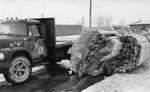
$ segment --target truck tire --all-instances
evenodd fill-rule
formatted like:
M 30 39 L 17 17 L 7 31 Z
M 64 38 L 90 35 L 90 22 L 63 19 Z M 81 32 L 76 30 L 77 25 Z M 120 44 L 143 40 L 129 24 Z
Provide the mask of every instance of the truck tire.
M 13 84 L 19 84 L 24 82 L 27 81 L 28 78 L 30 77 L 32 68 L 31 65 L 31 63 L 27 57 L 23 56 L 18 56 L 14 58 L 11 63 L 6 73 L 4 73 L 4 76 L 7 81 Z

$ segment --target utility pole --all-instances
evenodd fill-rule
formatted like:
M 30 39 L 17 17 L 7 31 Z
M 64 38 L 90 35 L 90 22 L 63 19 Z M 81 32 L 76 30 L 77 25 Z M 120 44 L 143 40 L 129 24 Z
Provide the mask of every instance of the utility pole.
M 92 20 L 92 0 L 90 0 L 90 4 L 89 15 L 89 26 L 91 29 L 92 26 L 92 22 L 91 24 Z
M 44 14 L 42 12 L 42 18 L 44 18 Z
M 84 17 L 82 17 L 82 29 L 84 29 L 84 25 L 85 25 L 84 21 Z
M 140 16 L 140 21 L 141 23 L 142 19 Z

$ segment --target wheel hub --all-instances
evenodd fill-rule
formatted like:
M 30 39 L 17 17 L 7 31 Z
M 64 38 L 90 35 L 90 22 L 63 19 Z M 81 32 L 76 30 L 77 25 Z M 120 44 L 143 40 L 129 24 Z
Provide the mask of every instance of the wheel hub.
M 14 76 L 14 77 L 19 78 L 25 77 L 24 76 L 26 72 L 27 66 L 26 67 L 25 63 L 21 62 L 17 62 L 19 63 L 14 64 L 12 71 L 12 72 Z

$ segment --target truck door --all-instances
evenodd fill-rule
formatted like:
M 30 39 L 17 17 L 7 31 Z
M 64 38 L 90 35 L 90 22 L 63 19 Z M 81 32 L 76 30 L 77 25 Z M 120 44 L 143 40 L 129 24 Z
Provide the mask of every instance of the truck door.
M 29 36 L 30 42 L 29 42 L 31 46 L 29 46 L 29 48 L 31 51 L 32 58 L 38 58 L 43 56 L 43 57 L 47 56 L 47 52 L 45 51 L 47 51 L 44 43 L 44 39 L 42 39 L 40 35 L 36 25 L 32 24 L 28 26 L 29 32 Z

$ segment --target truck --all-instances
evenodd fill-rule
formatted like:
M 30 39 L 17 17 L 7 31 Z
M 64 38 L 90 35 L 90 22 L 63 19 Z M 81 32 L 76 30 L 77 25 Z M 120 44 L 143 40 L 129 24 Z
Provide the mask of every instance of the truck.
M 72 46 L 73 41 L 66 41 L 56 42 L 55 29 L 55 19 L 53 18 L 31 18 L 29 19 L 17 19 L 5 20 L 1 20 L 0 25 L 0 73 L 4 74 L 5 79 L 9 82 L 13 84 L 19 84 L 27 81 L 31 75 L 32 70 L 32 66 L 33 67 L 37 65 L 46 64 L 52 65 L 61 60 L 70 58 L 70 54 L 67 54 L 68 49 Z

